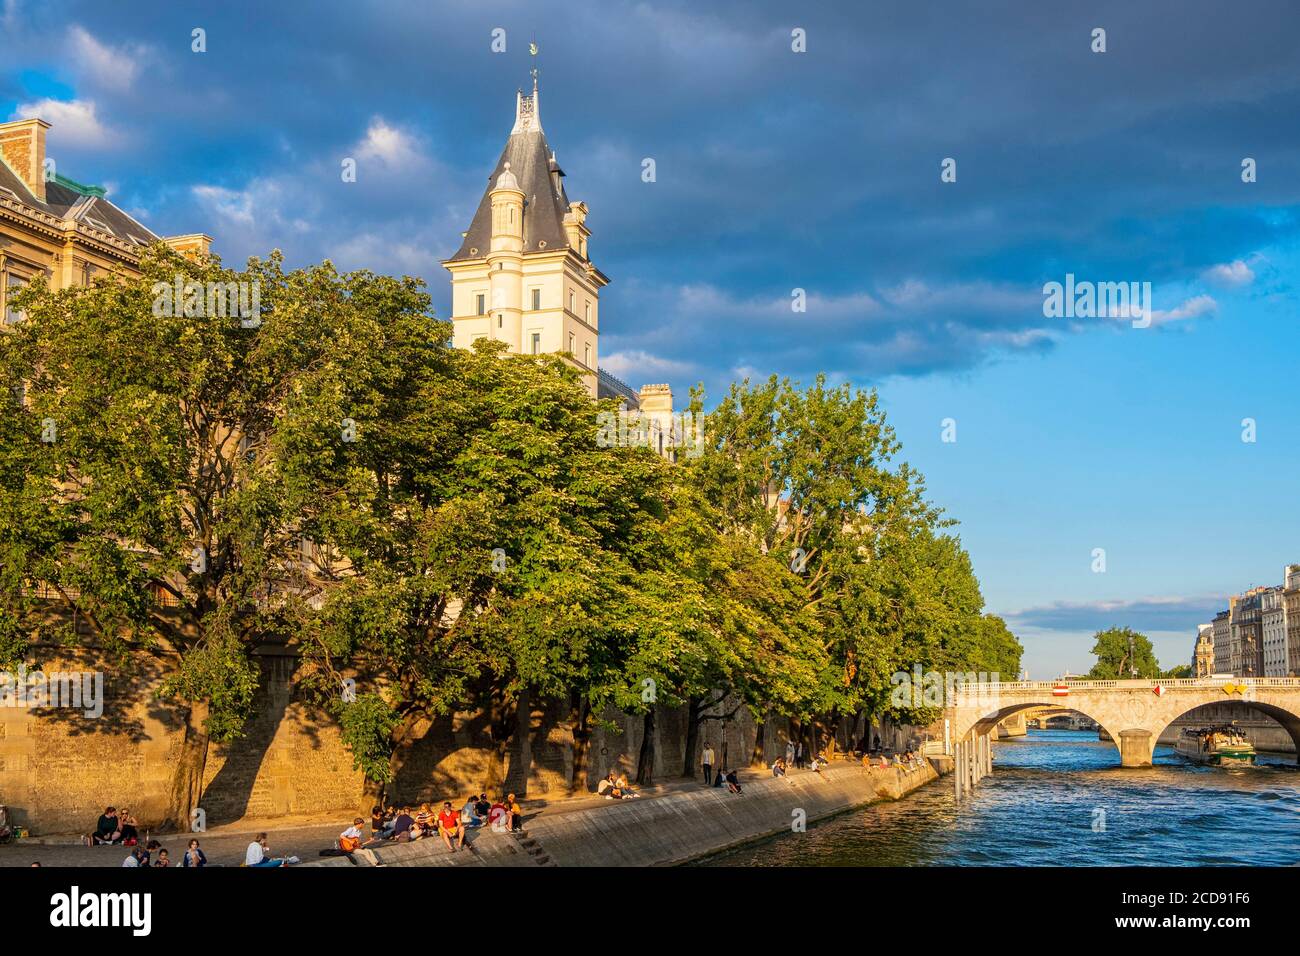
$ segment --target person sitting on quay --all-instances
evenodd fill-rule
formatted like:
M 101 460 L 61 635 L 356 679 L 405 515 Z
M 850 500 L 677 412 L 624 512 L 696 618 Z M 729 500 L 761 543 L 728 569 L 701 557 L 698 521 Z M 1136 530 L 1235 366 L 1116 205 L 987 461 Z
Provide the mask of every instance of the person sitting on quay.
M 460 812 L 460 818 L 462 826 L 471 829 L 476 829 L 482 827 L 484 823 L 484 819 L 480 817 L 477 811 L 477 795 L 471 794 L 467 799 Z
M 607 799 L 622 799 L 626 796 L 624 792 L 619 786 L 614 771 L 610 770 L 604 778 L 598 783 L 597 794 Z
M 431 807 L 429 803 L 423 803 L 415 815 L 415 825 L 418 831 L 418 837 L 422 837 L 430 834 L 436 828 L 436 815 Z M 412 833 L 412 839 L 417 838 L 417 833 Z
M 510 829 L 510 814 L 504 798 L 492 803 L 489 809 L 488 818 L 491 828 L 497 832 L 503 832 Z
M 275 858 L 271 856 L 266 833 L 262 832 L 248 845 L 244 866 L 249 867 L 267 868 L 272 867 L 281 867 L 291 862 L 296 862 L 295 858 Z
M 739 794 L 743 792 L 739 783 L 737 770 L 732 769 L 727 772 L 726 779 L 729 792 Z
M 125 845 L 134 845 L 139 841 L 138 822 L 130 812 L 128 808 L 122 807 L 118 813 L 118 818 L 121 834 L 121 842 Z
M 437 818 L 438 831 L 450 852 L 455 852 L 464 846 L 465 830 L 460 821 L 460 813 L 454 810 L 450 802 L 444 802 L 443 809 L 438 813 Z M 454 837 L 457 841 L 455 847 L 451 844 Z
M 391 828 L 388 832 L 393 840 L 400 842 L 407 842 L 417 837 L 412 832 L 415 828 L 415 820 L 409 806 L 404 806 L 394 819 Z
M 625 772 L 621 773 L 615 782 L 615 786 L 621 791 L 623 798 L 636 798 L 641 795 L 631 785 Z
M 489 820 L 489 816 L 492 804 L 485 793 L 480 793 L 476 800 L 474 809 L 477 816 L 486 824 Z
M 713 787 L 718 788 L 725 785 L 726 781 L 727 770 L 722 766 L 720 766 L 717 771 L 715 779 L 713 782 Z
M 364 835 L 364 820 L 360 817 L 355 817 L 351 826 L 340 833 L 338 840 L 338 849 L 347 854 L 354 852 L 361 847 Z
M 145 848 L 137 845 L 132 848 L 130 852 L 123 862 L 121 867 L 128 868 L 149 867 L 150 852 Z
M 160 848 L 158 851 L 158 859 L 152 864 L 156 868 L 165 868 L 170 866 L 168 850 L 164 848 Z
M 117 812 L 116 807 L 108 806 L 97 822 L 96 828 L 92 837 L 93 845 L 110 845 L 118 843 L 123 838 Z
M 784 758 L 778 757 L 773 763 L 771 767 L 772 774 L 774 778 L 786 777 L 786 764 Z
M 387 827 L 389 820 L 382 805 L 377 805 L 373 807 L 371 814 L 371 839 L 381 837 Z
M 508 793 L 506 799 L 506 808 L 509 815 L 509 824 L 512 831 L 521 831 L 523 828 L 523 823 L 522 808 L 514 793 Z
M 189 842 L 188 847 L 182 858 L 182 862 L 181 866 L 185 868 L 196 867 L 202 867 L 207 865 L 206 856 L 200 848 L 200 841 L 196 838 L 192 838 Z

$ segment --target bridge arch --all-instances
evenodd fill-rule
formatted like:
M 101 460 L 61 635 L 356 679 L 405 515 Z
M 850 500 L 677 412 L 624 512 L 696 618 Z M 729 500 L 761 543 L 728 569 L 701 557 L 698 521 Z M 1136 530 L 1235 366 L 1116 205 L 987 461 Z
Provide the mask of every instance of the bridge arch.
M 1048 695 L 1045 700 L 1018 702 L 1002 706 L 975 719 L 967 731 L 957 736 L 957 739 L 980 736 L 991 732 L 999 723 L 1014 715 L 1023 711 L 1046 707 L 1055 708 L 1065 708 L 1061 701 Z M 1076 704 L 1071 704 L 1066 708 L 1081 714 L 1091 720 L 1108 733 L 1119 752 L 1122 762 L 1123 756 L 1121 729 L 1117 726 L 1109 726 L 1108 722 Z
M 995 725 L 1015 713 L 1037 707 L 1065 707 L 1087 716 L 1105 730 L 1118 747 L 1123 767 L 1150 766 L 1159 736 L 1176 720 L 1201 705 L 1230 702 L 1250 706 L 1277 721 L 1300 747 L 1300 678 L 1212 678 L 1208 679 L 1068 681 L 1062 682 L 1015 682 L 959 687 L 946 714 L 953 740 L 961 741 L 989 733 Z
M 1252 700 L 1229 701 L 1275 720 L 1290 737 L 1296 750 L 1298 763 L 1300 761 L 1300 715 L 1287 708 L 1274 703 Z M 1217 704 L 1226 702 L 1217 700 L 1202 704 L 1198 704 L 1187 708 L 1170 719 L 1157 733 L 1157 741 L 1174 722 L 1183 718 L 1192 712 L 1211 703 Z

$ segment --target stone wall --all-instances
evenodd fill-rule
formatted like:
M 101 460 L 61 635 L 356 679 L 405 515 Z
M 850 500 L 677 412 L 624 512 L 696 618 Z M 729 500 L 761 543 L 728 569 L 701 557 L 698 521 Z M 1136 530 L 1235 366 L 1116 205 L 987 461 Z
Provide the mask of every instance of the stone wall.
M 163 819 L 183 726 L 183 712 L 156 698 L 159 674 L 146 671 L 129 678 L 89 656 L 59 657 L 51 654 L 40 661 L 45 668 L 104 672 L 104 715 L 92 720 L 73 710 L 0 708 L 0 803 L 8 806 L 16 821 L 38 835 L 87 833 L 106 805 L 128 806 L 144 826 L 155 827 Z M 289 815 L 357 811 L 363 801 L 363 781 L 331 720 L 293 694 L 294 657 L 271 648 L 260 655 L 262 674 L 256 710 L 239 740 L 211 746 L 201 804 L 208 826 Z M 573 740 L 567 707 L 559 701 L 524 699 L 520 703 L 500 762 L 485 713 L 460 713 L 417 724 L 387 797 L 392 802 L 432 802 L 486 790 L 508 790 L 530 798 L 567 794 L 573 771 Z M 610 769 L 635 774 L 645 719 L 611 712 L 594 725 L 588 757 L 588 788 Z M 701 728 L 700 747 L 707 743 L 731 766 L 749 766 L 758 725 L 743 707 L 730 720 L 707 720 Z M 656 711 L 654 779 L 672 779 L 682 774 L 686 741 L 686 708 L 665 708 Z M 857 738 L 879 736 L 885 746 L 904 748 L 918 737 L 913 728 L 845 721 L 837 731 L 841 749 Z M 765 762 L 784 752 L 792 722 L 782 718 L 764 722 Z M 698 750 L 692 771 L 698 775 Z

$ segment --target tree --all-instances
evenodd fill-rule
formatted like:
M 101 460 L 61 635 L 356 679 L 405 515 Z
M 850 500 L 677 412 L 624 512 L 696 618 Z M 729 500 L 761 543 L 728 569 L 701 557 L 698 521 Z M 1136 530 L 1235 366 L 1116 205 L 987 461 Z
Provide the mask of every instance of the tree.
M 347 418 L 365 416 L 384 326 L 404 314 L 425 314 L 429 300 L 414 282 L 358 273 L 342 277 L 328 264 L 285 274 L 278 253 L 235 272 L 213 258 L 192 261 L 159 246 L 143 255 L 140 278 L 111 277 L 54 293 L 39 280 L 23 296 L 27 319 L 0 337 L 0 375 L 22 400 L 5 404 L 0 421 L 5 438 L 0 469 L 0 593 L 5 633 L 88 645 L 126 667 L 149 659 L 163 668 L 161 694 L 179 706 L 186 726 L 174 774 L 168 819 L 185 827 L 199 802 L 210 741 L 237 738 L 251 707 L 260 676 L 251 652 L 262 641 L 289 641 L 311 615 L 320 590 L 298 515 L 307 489 L 298 477 L 309 462 L 313 471 L 347 468 Z
M 1096 633 L 1092 652 L 1098 659 L 1087 675 L 1089 679 L 1104 679 L 1155 678 L 1161 675 L 1160 667 L 1155 657 L 1152 644 L 1146 636 L 1127 628 L 1111 628 Z
M 471 350 L 427 349 L 427 329 L 389 330 L 390 345 L 404 374 L 383 387 L 372 417 L 361 423 L 351 472 L 322 467 L 304 512 L 305 527 L 339 554 L 335 573 L 340 583 L 323 601 L 320 625 L 303 635 L 304 681 L 339 716 L 349 745 L 374 786 L 388 782 L 401 766 L 414 724 L 466 707 L 483 707 L 495 756 L 488 784 L 499 785 L 521 700 L 548 698 L 572 699 L 578 749 L 574 778 L 581 777 L 589 721 L 611 703 L 640 706 L 644 672 L 629 671 L 626 661 L 667 618 L 663 610 L 678 595 L 670 574 L 649 575 L 658 525 L 666 513 L 668 463 L 641 448 L 600 447 L 598 411 L 572 369 L 560 358 L 507 355 L 500 343 L 481 343 Z M 358 682 L 356 700 L 340 700 L 334 688 L 349 674 Z

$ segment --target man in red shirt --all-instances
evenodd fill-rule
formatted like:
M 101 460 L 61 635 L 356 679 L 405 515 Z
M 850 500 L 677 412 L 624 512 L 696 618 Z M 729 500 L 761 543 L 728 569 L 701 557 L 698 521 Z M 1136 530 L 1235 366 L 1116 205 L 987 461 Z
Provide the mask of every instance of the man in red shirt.
M 460 822 L 460 814 L 453 809 L 450 802 L 445 802 L 443 808 L 439 813 L 437 818 L 439 831 L 450 852 L 454 852 L 464 845 L 465 832 Z M 451 841 L 454 836 L 458 840 L 454 848 Z

